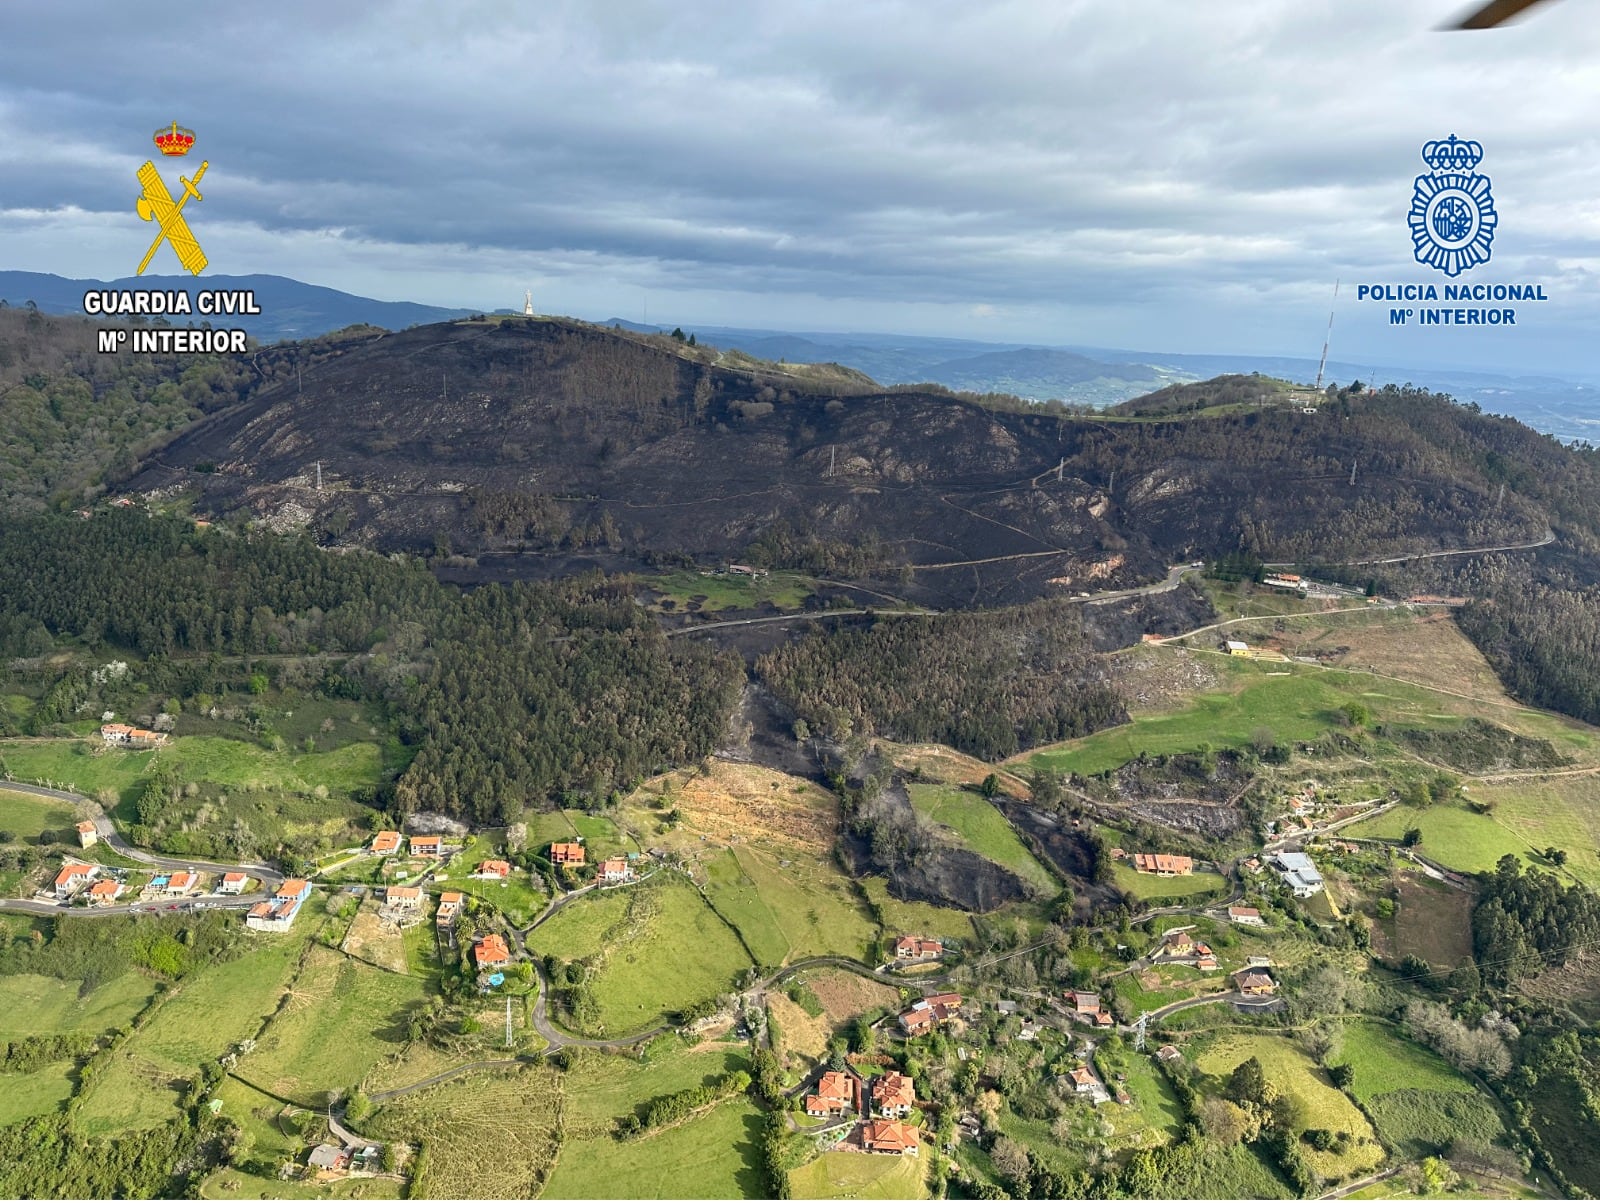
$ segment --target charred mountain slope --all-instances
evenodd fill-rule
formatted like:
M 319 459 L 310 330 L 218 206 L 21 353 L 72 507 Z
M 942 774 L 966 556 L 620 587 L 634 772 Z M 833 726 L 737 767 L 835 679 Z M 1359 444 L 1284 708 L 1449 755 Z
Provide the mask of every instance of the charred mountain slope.
M 315 528 L 328 541 L 465 553 L 498 576 L 560 573 L 575 556 L 596 555 L 613 568 L 679 558 L 739 558 L 848 578 L 942 608 L 1011 603 L 1156 579 L 1168 562 L 1241 550 L 1276 559 L 1337 559 L 1536 540 L 1571 498 L 1551 494 L 1552 478 L 1568 479 L 1576 454 L 1507 420 L 1487 418 L 1429 395 L 1397 392 L 1341 397 L 1313 416 L 1280 409 L 1116 422 L 997 410 L 947 396 L 873 391 L 866 381 L 727 367 L 622 333 L 568 321 L 459 322 L 349 340 L 295 377 L 274 360 L 252 397 L 188 430 L 132 481 L 134 487 L 197 486 L 206 506 Z

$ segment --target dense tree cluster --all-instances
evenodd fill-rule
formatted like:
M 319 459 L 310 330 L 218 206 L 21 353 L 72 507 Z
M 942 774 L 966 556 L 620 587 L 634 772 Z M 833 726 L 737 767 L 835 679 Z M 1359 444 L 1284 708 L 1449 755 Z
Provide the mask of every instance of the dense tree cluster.
M 317 684 L 330 695 L 383 701 L 401 716 L 402 733 L 418 752 L 394 790 L 399 810 L 429 809 L 500 823 L 547 799 L 599 800 L 656 769 L 705 757 L 720 733 L 743 671 L 737 660 L 686 643 L 670 644 L 649 616 L 633 605 L 627 584 L 586 576 L 548 585 L 489 586 L 465 595 L 440 584 L 416 564 L 363 554 L 332 554 L 298 538 L 196 532 L 182 522 L 113 511 L 87 521 L 52 515 L 25 516 L 0 530 L 0 564 L 29 565 L 29 571 L 0 573 L 0 633 L 11 641 L 0 654 L 40 650 L 42 642 L 63 636 L 161 659 L 192 653 L 380 653 L 355 666 L 327 667 Z M 34 716 L 41 723 L 74 717 L 90 695 L 88 670 L 78 668 L 55 681 Z M 149 801 L 159 809 L 161 789 Z
M 758 671 L 814 731 L 842 740 L 857 732 L 912 742 L 937 741 L 986 759 L 1000 759 L 1026 748 L 1081 735 L 1127 719 L 1121 701 L 1090 658 L 1076 605 L 1043 601 L 1019 608 L 928 617 L 880 618 L 865 628 L 814 635 L 774 650 L 758 660 Z
M 1565 886 L 1554 876 L 1538 871 L 1525 871 L 1517 858 L 1509 854 L 1501 858 L 1492 874 L 1486 874 L 1472 918 L 1476 955 L 1483 976 L 1491 982 L 1510 984 L 1547 966 L 1560 966 L 1573 956 L 1600 943 L 1600 895 L 1580 885 Z

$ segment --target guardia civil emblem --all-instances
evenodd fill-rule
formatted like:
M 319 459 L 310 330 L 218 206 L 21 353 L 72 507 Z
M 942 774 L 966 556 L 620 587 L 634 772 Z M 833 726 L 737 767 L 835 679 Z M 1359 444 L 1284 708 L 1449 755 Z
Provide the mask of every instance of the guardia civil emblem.
M 1408 219 L 1417 261 L 1453 277 L 1489 261 L 1497 218 L 1488 177 L 1474 172 L 1484 154 L 1481 144 L 1451 136 L 1447 140 L 1427 142 L 1421 156 L 1433 172 L 1417 176 Z

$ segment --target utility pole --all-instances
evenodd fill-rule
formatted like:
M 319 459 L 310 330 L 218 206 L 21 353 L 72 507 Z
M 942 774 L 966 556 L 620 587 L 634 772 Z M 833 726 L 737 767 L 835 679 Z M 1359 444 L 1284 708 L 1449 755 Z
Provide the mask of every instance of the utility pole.
M 1352 464 L 1349 482 L 1350 486 L 1354 486 L 1356 482 L 1357 464 L 1353 462 Z
M 322 492 L 322 471 L 319 459 L 315 464 L 316 476 L 316 491 Z
M 513 1043 L 512 1026 L 511 999 L 508 995 L 506 999 L 505 1028 L 505 1048 L 510 1049 Z
M 830 446 L 830 462 L 827 476 L 830 478 L 834 477 L 836 452 L 836 446 Z
M 1064 456 L 1059 459 L 1056 475 L 1056 479 L 1058 483 L 1061 483 L 1063 479 L 1064 469 Z

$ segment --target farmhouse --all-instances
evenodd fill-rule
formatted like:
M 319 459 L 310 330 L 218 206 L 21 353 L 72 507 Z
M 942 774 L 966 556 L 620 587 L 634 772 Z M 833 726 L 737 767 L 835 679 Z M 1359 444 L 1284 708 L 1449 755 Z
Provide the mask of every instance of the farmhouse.
M 913 1079 L 897 1071 L 891 1070 L 876 1079 L 871 1086 L 872 1109 L 881 1117 L 904 1118 L 914 1108 L 916 1100 Z
M 95 844 L 98 839 L 98 832 L 94 823 L 89 821 L 77 823 L 76 828 L 81 847 L 87 848 Z
M 633 873 L 626 859 L 622 857 L 611 857 L 602 861 L 598 868 L 597 880 L 603 883 L 617 883 L 631 880 Z
M 855 1074 L 847 1071 L 827 1071 L 820 1076 L 815 1093 L 807 1096 L 804 1109 L 807 1115 L 819 1117 L 843 1115 L 851 1111 L 860 1111 L 860 1099 L 861 1081 Z
M 99 867 L 73 862 L 66 862 L 58 873 L 54 881 L 54 893 L 59 900 L 69 898 L 96 875 Z
M 505 881 L 510 877 L 511 867 L 509 863 L 503 860 L 485 860 L 479 864 L 473 876 L 479 879 Z
M 94 882 L 87 891 L 87 901 L 90 906 L 99 906 L 112 905 L 124 889 L 120 882 L 109 878 Z
M 1161 1047 L 1156 1054 L 1157 1060 L 1164 1063 L 1171 1063 L 1183 1060 L 1179 1049 L 1169 1044 Z
M 421 909 L 424 893 L 422 887 L 398 886 L 390 886 L 385 889 L 384 905 L 386 909 L 399 912 L 415 912 Z
M 1180 929 L 1166 932 L 1163 937 L 1161 955 L 1170 957 L 1179 956 L 1188 956 L 1194 954 L 1195 943 L 1188 929 Z
M 241 872 L 230 872 L 223 874 L 215 890 L 216 894 L 235 895 L 242 893 L 248 882 L 248 876 Z
M 961 994 L 944 993 L 930 996 L 919 1001 L 898 1016 L 899 1025 L 907 1035 L 922 1035 L 960 1015 L 962 1002 Z
M 387 856 L 395 854 L 399 851 L 402 838 L 399 832 L 393 831 L 380 831 L 374 835 L 369 848 L 370 854 L 376 856 Z
M 1085 1018 L 1092 1018 L 1101 1008 L 1100 995 L 1096 992 L 1074 990 L 1065 992 L 1065 996 L 1075 1015 Z
M 1250 926 L 1265 927 L 1265 921 L 1256 907 L 1230 906 L 1228 910 L 1228 919 L 1233 923 Z
M 896 960 L 916 960 L 926 958 L 937 958 L 943 955 L 945 945 L 939 940 L 906 935 L 899 938 L 893 947 Z
M 1080 1066 L 1070 1071 L 1066 1076 L 1073 1089 L 1077 1093 L 1092 1093 L 1100 1083 L 1093 1073 L 1088 1068 Z
M 1135 853 L 1133 857 L 1135 869 L 1139 872 L 1155 874 L 1162 877 L 1169 877 L 1192 874 L 1194 861 L 1190 857 L 1157 853 Z
M 409 844 L 409 852 L 412 857 L 437 859 L 443 856 L 443 837 L 438 835 L 420 835 L 410 837 Z
M 1262 579 L 1262 584 L 1270 588 L 1296 592 L 1303 592 L 1306 588 L 1306 584 L 1298 574 L 1280 573 L 1267 575 Z
M 460 892 L 445 892 L 440 895 L 438 907 L 436 913 L 436 927 L 448 927 L 453 921 L 461 908 L 463 896 Z
M 917 1155 L 919 1148 L 919 1138 L 916 1128 L 901 1121 L 884 1119 L 870 1122 L 863 1126 L 861 1137 L 862 1148 L 868 1152 L 902 1155 Z
M 158 747 L 164 745 L 168 738 L 166 734 L 142 729 L 119 723 L 106 723 L 100 729 L 101 737 L 107 745 L 146 748 Z
M 1273 862 L 1285 884 L 1297 898 L 1312 897 L 1324 888 L 1324 880 L 1309 856 L 1301 852 L 1280 852 L 1273 855 Z
M 564 865 L 581 866 L 585 865 L 585 847 L 582 843 L 562 842 L 550 844 L 550 860 L 553 865 L 560 866 Z
M 1233 980 L 1239 993 L 1257 996 L 1275 994 L 1278 986 L 1271 975 L 1261 969 L 1247 968 L 1233 974 Z
M 255 904 L 247 914 L 246 925 L 255 930 L 274 932 L 287 931 L 305 900 L 309 897 L 311 888 L 309 880 L 292 878 L 285 881 L 278 889 L 271 900 Z
M 324 1173 L 335 1173 L 347 1170 L 351 1163 L 351 1156 L 348 1150 L 336 1145 L 324 1143 L 313 1149 L 308 1157 L 308 1168 L 313 1171 L 320 1171 Z

